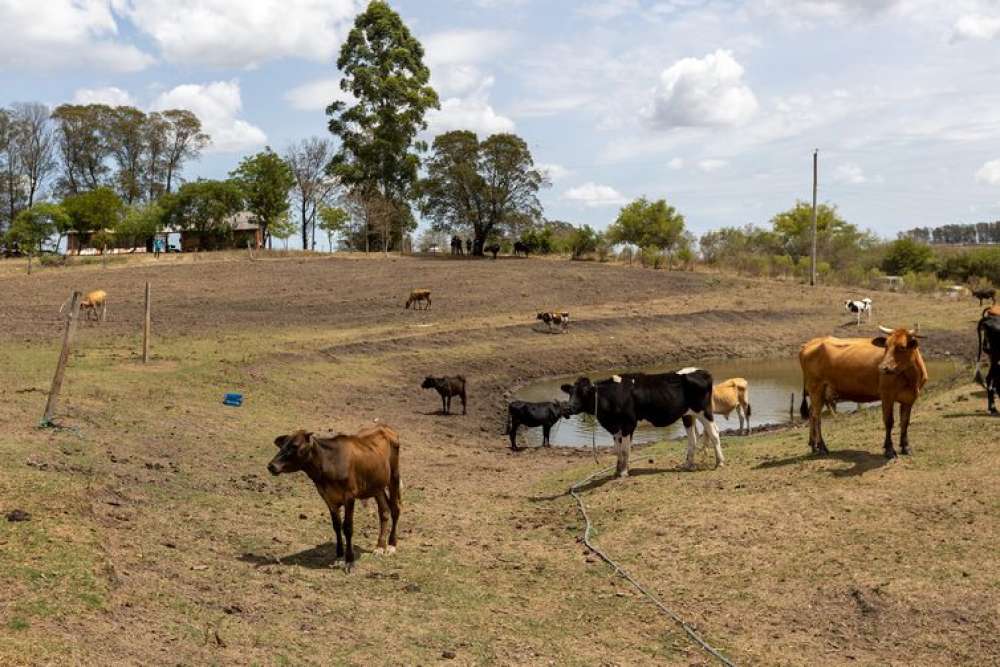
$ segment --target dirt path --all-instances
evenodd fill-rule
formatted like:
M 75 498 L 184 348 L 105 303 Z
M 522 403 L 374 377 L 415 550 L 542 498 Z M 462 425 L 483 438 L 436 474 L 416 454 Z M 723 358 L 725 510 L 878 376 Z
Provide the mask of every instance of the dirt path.
M 569 500 L 551 496 L 588 465 L 585 455 L 562 451 L 508 452 L 501 431 L 505 394 L 519 383 L 542 376 L 707 358 L 788 355 L 813 334 L 855 332 L 841 306 L 844 291 L 715 276 L 556 261 L 497 261 L 310 259 L 252 263 L 237 257 L 47 271 L 7 278 L 0 299 L 0 352 L 4 365 L 0 419 L 15 427 L 2 448 L 15 465 L 0 476 L 4 497 L 35 507 L 37 519 L 2 534 L 11 559 L 38 565 L 9 575 L 5 628 L 11 641 L 0 657 L 30 664 L 32 654 L 87 663 L 272 664 L 427 664 L 451 655 L 460 664 L 700 664 L 705 658 L 577 545 L 578 519 Z M 403 434 L 404 498 L 400 554 L 389 560 L 365 555 L 351 578 L 333 569 L 326 510 L 305 478 L 266 476 L 274 436 L 298 427 L 351 429 L 377 416 Z M 60 329 L 56 311 L 70 289 L 98 288 L 110 294 L 112 321 L 83 328 L 67 382 L 64 419 L 76 432 L 46 433 L 31 429 L 46 382 Z M 881 322 L 921 323 L 928 353 L 968 356 L 974 345 L 967 332 L 976 315 L 970 304 L 877 293 L 875 310 Z M 657 484 L 654 476 L 600 489 L 612 522 L 630 526 L 636 517 L 614 499 L 642 487 L 667 504 L 678 489 L 710 488 L 756 462 L 749 453 L 724 476 L 707 470 Z M 700 572 L 687 571 L 668 585 L 685 591 L 685 608 L 741 662 L 762 660 L 757 636 L 716 625 L 697 594 Z M 423 375 L 458 372 L 470 377 L 470 415 L 440 417 L 436 394 L 418 389 Z M 149 279 L 154 288 L 155 363 L 147 369 L 135 362 L 143 283 Z M 566 336 L 536 331 L 536 311 L 569 309 L 574 321 Z M 670 532 L 673 547 L 697 564 L 704 560 L 697 531 Z M 434 306 L 428 311 L 404 311 L 401 304 L 412 286 L 433 289 Z M 681 452 L 674 445 L 654 452 L 652 469 L 673 470 Z M 357 544 L 368 550 L 374 538 L 373 512 L 362 510 Z M 802 653 L 792 663 L 836 663 L 821 645 Z M 793 613 L 804 603 L 790 598 L 785 608 L 759 610 L 758 623 Z M 224 390 L 245 392 L 248 404 L 237 411 L 218 405 Z M 766 542 L 759 547 L 776 562 L 795 557 Z M 812 487 L 808 476 L 786 480 L 792 495 Z M 716 566 L 723 574 L 741 567 L 739 560 L 722 559 Z M 859 651 L 861 661 L 880 661 L 884 653 Z M 633 536 L 625 541 L 640 553 L 649 547 Z M 816 548 L 816 536 L 803 535 L 801 548 Z M 792 646 L 776 640 L 773 658 Z M 664 528 L 654 527 L 653 542 L 663 542 Z M 46 543 L 64 546 L 56 560 Z

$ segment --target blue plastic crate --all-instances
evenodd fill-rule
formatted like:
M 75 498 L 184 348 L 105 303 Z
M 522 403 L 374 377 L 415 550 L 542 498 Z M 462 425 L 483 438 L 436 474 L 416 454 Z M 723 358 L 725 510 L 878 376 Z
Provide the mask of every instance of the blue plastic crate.
M 223 403 L 228 406 L 238 407 L 242 406 L 243 402 L 243 395 L 238 393 L 227 393 L 224 397 Z

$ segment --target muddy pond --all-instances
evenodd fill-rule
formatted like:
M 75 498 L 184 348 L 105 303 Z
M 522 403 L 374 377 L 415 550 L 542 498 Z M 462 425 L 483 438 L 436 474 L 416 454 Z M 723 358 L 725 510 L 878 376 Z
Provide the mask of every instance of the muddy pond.
M 790 399 L 794 392 L 794 411 L 797 416 L 802 389 L 801 372 L 796 358 L 753 360 L 704 360 L 688 365 L 709 370 L 717 382 L 734 377 L 742 377 L 748 380 L 752 428 L 788 423 L 790 416 Z M 581 414 L 559 421 L 552 431 L 551 442 L 552 446 L 576 448 L 590 447 L 596 434 L 597 447 L 610 447 L 614 440 L 589 415 Z M 565 400 L 566 396 L 560 389 L 561 384 L 573 382 L 578 375 L 545 379 L 528 385 L 515 392 L 515 399 L 528 401 Z M 684 429 L 679 421 L 667 428 L 656 428 L 645 422 L 640 422 L 633 439 L 633 443 L 646 443 L 684 436 Z M 931 383 L 956 375 L 961 368 L 957 361 L 945 360 L 932 360 L 927 363 Z M 518 433 L 518 444 L 536 447 L 541 444 L 541 429 L 526 429 L 522 427 Z M 737 429 L 740 423 L 734 411 L 728 420 L 724 417 L 718 417 L 719 430 Z M 631 369 L 629 370 L 654 373 L 676 370 L 679 365 Z M 838 406 L 838 412 L 852 412 L 860 407 L 856 404 L 842 401 Z M 604 379 L 611 376 L 612 372 L 584 373 L 593 380 Z M 859 406 L 864 408 L 878 403 Z

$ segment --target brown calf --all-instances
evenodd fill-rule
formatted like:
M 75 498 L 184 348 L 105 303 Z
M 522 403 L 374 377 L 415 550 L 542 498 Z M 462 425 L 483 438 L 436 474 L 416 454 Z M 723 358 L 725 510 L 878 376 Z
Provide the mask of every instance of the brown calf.
M 415 311 L 421 302 L 427 303 L 424 309 L 431 307 L 431 291 L 428 289 L 416 289 L 411 291 L 411 293 L 405 304 L 405 308 L 409 309 L 412 304 Z
M 355 561 L 352 542 L 354 505 L 356 499 L 374 498 L 377 503 L 380 523 L 376 554 L 394 552 L 397 544 L 397 524 L 401 506 L 398 434 L 388 426 L 377 425 L 363 429 L 354 435 L 342 434 L 316 434 L 302 430 L 275 438 L 274 442 L 280 451 L 267 466 L 272 475 L 302 471 L 306 473 L 314 483 L 318 492 L 328 506 L 336 539 L 336 557 L 345 557 L 348 572 Z M 386 535 L 391 514 L 391 530 L 388 535 L 388 547 Z M 345 507 L 343 523 L 340 516 L 340 506 Z
M 427 376 L 421 384 L 421 388 L 428 389 L 434 388 L 439 394 L 442 400 L 442 410 L 443 414 L 450 414 L 450 406 L 452 397 L 457 396 L 461 398 L 463 414 L 464 416 L 467 412 L 466 378 L 462 375 L 450 376 L 437 377 Z

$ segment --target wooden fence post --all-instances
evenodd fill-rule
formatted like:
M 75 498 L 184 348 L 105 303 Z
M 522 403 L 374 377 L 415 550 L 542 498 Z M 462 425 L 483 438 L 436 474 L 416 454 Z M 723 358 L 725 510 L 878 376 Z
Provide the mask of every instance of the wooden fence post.
M 150 350 L 151 326 L 151 292 L 150 283 L 147 281 L 145 285 L 145 309 L 143 339 L 143 363 L 148 363 Z
M 48 427 L 53 425 L 52 419 L 55 412 L 73 337 L 76 329 L 82 293 L 78 291 L 74 291 L 71 297 L 70 310 L 63 339 L 62 347 L 47 402 L 41 426 Z

